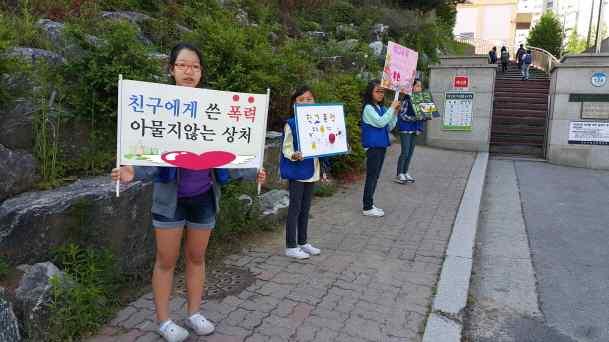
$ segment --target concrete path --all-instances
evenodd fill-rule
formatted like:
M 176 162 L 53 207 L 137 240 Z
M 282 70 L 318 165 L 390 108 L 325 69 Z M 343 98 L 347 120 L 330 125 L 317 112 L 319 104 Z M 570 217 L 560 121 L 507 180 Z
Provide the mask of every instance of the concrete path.
M 609 317 L 609 256 L 607 247 L 609 214 L 608 207 L 609 173 L 556 166 L 540 162 L 501 160 L 490 160 L 481 217 L 465 333 L 465 340 L 478 342 L 537 341 L 541 342 L 608 341 Z
M 225 259 L 226 264 L 248 270 L 255 275 L 255 282 L 240 293 L 223 298 L 206 301 L 202 307 L 203 314 L 217 324 L 217 333 L 208 337 L 191 337 L 190 341 L 420 341 L 452 227 L 475 155 L 471 153 L 439 150 L 417 146 L 411 170 L 418 182 L 406 186 L 393 183 L 399 146 L 393 146 L 388 154 L 377 192 L 375 204 L 386 211 L 385 218 L 368 218 L 361 215 L 362 183 L 355 184 L 340 191 L 332 197 L 316 199 L 311 210 L 310 241 L 322 249 L 322 255 L 305 261 L 296 261 L 283 256 L 283 239 L 271 247 L 253 246 Z M 123 310 L 100 334 L 88 341 L 161 341 L 156 332 L 151 294 L 147 294 Z M 177 294 L 172 302 L 175 319 L 184 319 L 184 298 Z M 283 236 L 283 229 L 276 234 Z

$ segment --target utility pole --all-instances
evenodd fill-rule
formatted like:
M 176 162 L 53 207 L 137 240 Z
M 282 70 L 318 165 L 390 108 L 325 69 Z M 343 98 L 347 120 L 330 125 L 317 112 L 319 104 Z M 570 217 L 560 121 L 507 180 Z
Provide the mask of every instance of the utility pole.
M 602 16 L 602 12 L 603 0 L 600 0 L 599 3 L 599 9 L 597 26 L 596 37 L 596 52 L 597 54 L 600 53 L 601 44 L 601 40 L 602 36 L 600 36 L 601 22 Z
M 590 46 L 591 37 L 592 31 L 592 27 L 594 8 L 595 0 L 592 0 L 590 16 L 588 31 L 587 39 L 586 44 L 586 48 L 587 50 Z

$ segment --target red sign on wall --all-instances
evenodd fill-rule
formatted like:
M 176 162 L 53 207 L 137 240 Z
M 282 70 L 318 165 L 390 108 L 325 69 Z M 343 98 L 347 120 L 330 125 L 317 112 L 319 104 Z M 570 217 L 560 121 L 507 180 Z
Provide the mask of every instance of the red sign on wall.
M 469 80 L 468 76 L 455 76 L 454 81 L 453 87 L 457 89 L 467 89 L 469 86 Z

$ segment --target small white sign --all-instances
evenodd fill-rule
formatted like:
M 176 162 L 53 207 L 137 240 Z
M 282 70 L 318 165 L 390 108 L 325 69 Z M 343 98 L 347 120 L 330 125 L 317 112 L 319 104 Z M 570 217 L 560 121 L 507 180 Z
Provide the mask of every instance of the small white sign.
M 609 122 L 587 121 L 574 121 L 570 122 L 569 131 L 568 143 L 571 144 L 605 145 L 609 145 Z
M 342 104 L 302 104 L 295 106 L 296 125 L 300 150 L 304 158 L 318 157 L 342 154 L 348 153 L 348 147 L 345 122 L 344 109 Z
M 607 84 L 607 74 L 604 72 L 594 72 L 591 78 L 591 82 L 593 86 L 598 87 L 602 87 Z

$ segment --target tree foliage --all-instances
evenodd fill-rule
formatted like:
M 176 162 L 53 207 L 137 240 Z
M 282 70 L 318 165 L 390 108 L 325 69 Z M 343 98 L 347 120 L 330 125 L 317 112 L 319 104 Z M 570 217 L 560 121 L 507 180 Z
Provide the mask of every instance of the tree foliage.
M 562 26 L 559 20 L 553 12 L 549 11 L 541 16 L 539 23 L 532 28 L 527 39 L 527 45 L 544 49 L 551 53 L 554 56 L 559 57 L 562 53 L 562 44 L 563 40 L 562 33 Z

